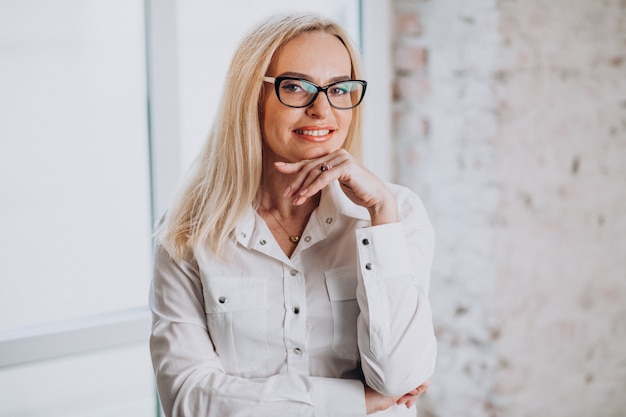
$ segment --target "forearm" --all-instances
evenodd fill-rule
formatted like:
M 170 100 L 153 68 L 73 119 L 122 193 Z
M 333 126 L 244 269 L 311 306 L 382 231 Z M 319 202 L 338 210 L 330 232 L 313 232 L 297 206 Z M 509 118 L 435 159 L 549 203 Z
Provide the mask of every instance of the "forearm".
M 284 374 L 258 379 L 244 379 L 205 369 L 198 369 L 187 377 L 178 389 L 171 389 L 176 385 L 170 385 L 160 378 L 159 391 L 161 398 L 167 397 L 164 408 L 168 417 L 200 416 L 205 417 L 236 417 L 253 416 L 258 417 L 293 416 L 320 416 L 361 417 L 365 415 L 365 407 L 362 382 L 355 380 L 346 380 L 310 377 L 293 374 Z
M 405 319 L 396 319 L 391 325 L 384 344 L 376 343 L 377 335 L 372 335 L 373 326 L 365 317 L 359 318 L 359 346 L 361 354 L 362 367 L 366 383 L 375 390 L 387 396 L 401 396 L 422 384 L 432 376 L 434 370 L 436 358 L 436 344 L 429 310 L 422 304 L 411 318 Z M 407 298 L 414 295 L 407 291 L 403 291 L 406 298 L 396 297 L 395 303 L 407 302 Z
M 168 322 L 157 318 L 151 337 L 151 351 L 159 393 L 166 416 L 171 417 L 240 417 L 247 416 L 272 417 L 285 415 L 314 416 L 362 417 L 365 413 L 365 404 L 362 381 L 356 380 L 316 377 L 294 374 L 282 374 L 259 378 L 245 378 L 227 374 L 220 364 L 220 360 L 211 347 L 206 331 L 196 326 Z
M 400 396 L 422 384 L 433 373 L 436 356 L 436 342 L 434 334 L 430 305 L 423 283 L 427 282 L 430 269 L 429 250 L 419 250 L 419 245 L 413 245 L 405 239 L 404 225 L 400 223 L 357 230 L 360 277 L 357 289 L 357 298 L 361 311 L 358 323 L 358 342 L 361 355 L 363 371 L 368 385 L 385 395 Z M 429 233 L 430 227 L 416 228 L 414 234 L 424 236 Z M 428 242 L 429 237 L 425 237 L 423 241 Z

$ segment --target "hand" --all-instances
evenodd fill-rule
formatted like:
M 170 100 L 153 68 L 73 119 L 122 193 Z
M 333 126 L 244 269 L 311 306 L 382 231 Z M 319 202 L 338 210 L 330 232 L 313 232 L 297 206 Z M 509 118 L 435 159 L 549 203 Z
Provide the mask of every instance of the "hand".
M 385 410 L 397 403 L 402 397 L 388 397 L 381 394 L 369 387 L 370 386 L 365 385 L 365 398 L 367 415 Z
M 415 389 L 406 394 L 397 400 L 396 404 L 400 405 L 404 404 L 408 408 L 412 407 L 415 402 L 421 394 L 423 394 L 427 392 L 430 385 L 430 380 L 427 380 L 421 385 Z
M 369 211 L 373 225 L 397 222 L 399 218 L 396 201 L 390 190 L 385 186 L 383 182 L 365 168 L 347 151 L 341 149 L 321 157 L 292 163 L 278 162 L 274 164 L 278 171 L 287 175 L 293 175 L 294 179 L 284 192 L 283 195 L 292 199 L 294 205 L 302 205 L 307 199 L 312 197 L 334 180 L 338 180 L 345 194 L 356 204 L 364 207 Z
M 421 385 L 400 397 L 388 397 L 381 394 L 366 385 L 365 386 L 365 397 L 367 414 L 383 411 L 389 408 L 395 404 L 400 405 L 404 404 L 407 408 L 411 408 L 420 395 L 427 392 L 430 385 L 430 379 L 421 384 Z

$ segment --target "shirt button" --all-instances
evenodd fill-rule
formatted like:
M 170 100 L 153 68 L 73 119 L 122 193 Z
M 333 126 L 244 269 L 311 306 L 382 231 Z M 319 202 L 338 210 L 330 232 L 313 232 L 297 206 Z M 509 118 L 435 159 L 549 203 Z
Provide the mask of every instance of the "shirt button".
M 362 244 L 365 245 L 369 245 L 370 243 L 369 239 L 365 238 L 362 240 Z
M 298 355 L 302 354 L 302 350 L 299 348 L 295 348 L 294 347 L 293 352 Z
M 291 277 L 292 276 L 296 276 L 297 275 L 297 271 L 292 269 L 290 272 Z
M 221 296 L 220 298 L 219 296 L 218 302 L 221 304 L 225 304 L 227 300 L 227 298 L 223 296 Z
M 309 242 L 311 239 L 311 237 L 309 236 L 307 236 L 304 238 L 305 242 Z
M 262 239 L 260 242 L 261 245 L 265 245 L 267 243 L 266 240 Z
M 294 307 L 293 309 L 293 313 L 297 315 L 297 313 L 298 315 L 300 311 L 298 307 Z
M 367 263 L 365 266 L 366 269 L 368 270 L 372 270 L 373 267 L 371 263 Z
M 331 224 L 333 220 L 330 216 L 329 218 L 326 218 L 326 222 L 327 224 Z

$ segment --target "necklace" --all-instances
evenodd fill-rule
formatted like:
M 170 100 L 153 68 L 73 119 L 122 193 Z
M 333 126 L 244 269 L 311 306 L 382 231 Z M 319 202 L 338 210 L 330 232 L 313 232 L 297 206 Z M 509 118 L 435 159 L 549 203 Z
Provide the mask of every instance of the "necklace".
M 298 243 L 300 239 L 301 235 L 302 234 L 295 235 L 291 235 L 289 232 L 282 224 L 272 211 L 268 210 L 267 210 L 272 217 L 273 217 L 276 222 L 285 232 L 289 238 L 292 243 Z

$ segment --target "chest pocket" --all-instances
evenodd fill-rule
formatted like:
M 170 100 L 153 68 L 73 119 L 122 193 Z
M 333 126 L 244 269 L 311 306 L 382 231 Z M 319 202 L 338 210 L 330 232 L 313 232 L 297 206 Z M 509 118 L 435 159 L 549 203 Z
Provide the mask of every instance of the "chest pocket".
M 222 365 L 227 373 L 239 375 L 252 371 L 263 365 L 268 360 L 269 352 L 267 342 L 267 287 L 265 281 L 257 278 L 237 277 L 218 277 L 212 276 L 206 280 L 204 290 L 206 316 L 210 335 L 217 353 L 220 357 Z
M 327 271 L 324 273 L 333 317 L 333 335 L 332 350 L 338 355 L 343 358 L 354 360 L 358 360 L 359 356 L 357 341 L 357 321 L 360 310 L 356 299 L 357 277 L 357 272 L 354 266 L 348 266 Z

